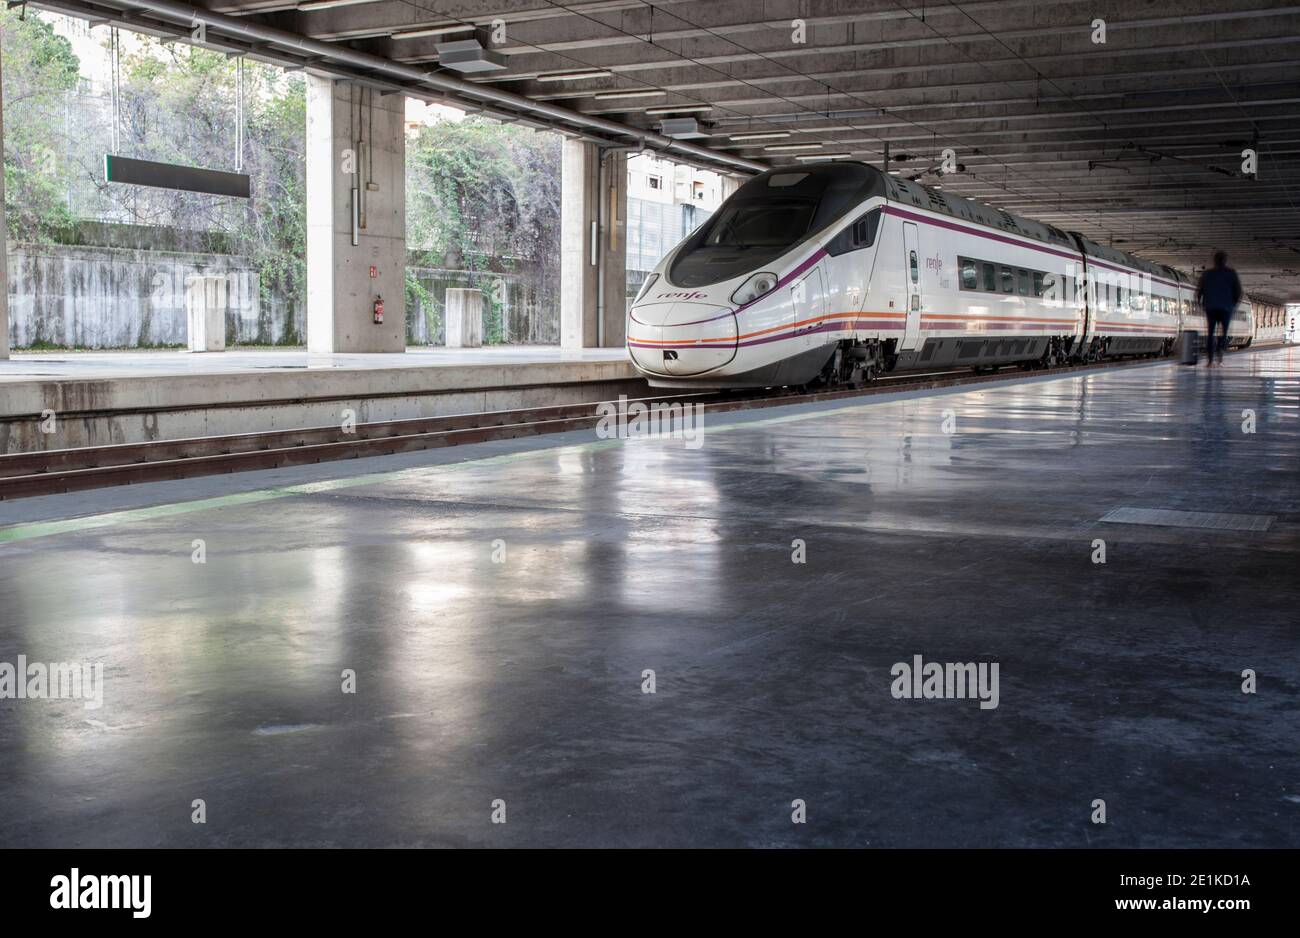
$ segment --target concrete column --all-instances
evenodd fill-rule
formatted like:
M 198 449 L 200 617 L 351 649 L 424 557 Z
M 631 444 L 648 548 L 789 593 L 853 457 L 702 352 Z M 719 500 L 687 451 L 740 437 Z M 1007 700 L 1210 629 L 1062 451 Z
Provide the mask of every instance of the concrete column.
M 725 175 L 721 177 L 721 194 L 723 201 L 730 197 L 742 184 L 744 180 L 738 177 L 729 175 Z
M 604 172 L 604 202 L 600 243 L 600 262 L 603 273 L 603 325 L 598 344 L 604 347 L 623 347 L 626 341 L 627 285 L 627 153 L 606 152 Z
M 561 283 L 561 346 L 567 348 L 620 347 L 625 342 L 627 173 L 625 153 L 607 152 L 604 158 L 604 172 L 602 177 L 600 150 L 593 144 L 565 139 L 562 154 Z
M 7 259 L 7 223 L 4 207 L 4 185 L 3 172 L 0 170 L 0 248 L 0 285 L 0 360 L 9 359 L 9 329 Z M 0 155 L 3 154 L 3 106 L 2 92 L 0 92 Z M 2 76 L 0 76 L 0 87 L 2 87 Z M 0 159 L 0 165 L 4 160 Z
M 596 145 L 566 138 L 562 143 L 561 214 L 561 264 L 560 319 L 561 347 L 566 348 L 581 348 L 595 345 L 595 316 L 597 271 L 592 259 L 593 228 L 595 221 L 597 183 L 595 170 Z
M 307 221 L 307 342 L 311 353 L 398 352 L 405 351 L 405 162 L 404 97 L 309 74 L 307 78 L 306 181 Z M 384 307 L 383 324 L 374 323 L 374 303 L 382 297 Z

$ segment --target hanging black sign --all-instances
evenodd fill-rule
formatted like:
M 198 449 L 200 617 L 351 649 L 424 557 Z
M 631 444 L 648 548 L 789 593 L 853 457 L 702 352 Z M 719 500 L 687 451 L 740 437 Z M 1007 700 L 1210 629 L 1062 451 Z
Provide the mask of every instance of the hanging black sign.
M 105 154 L 105 177 L 107 182 L 189 191 L 242 198 L 250 198 L 250 175 L 219 171 Z

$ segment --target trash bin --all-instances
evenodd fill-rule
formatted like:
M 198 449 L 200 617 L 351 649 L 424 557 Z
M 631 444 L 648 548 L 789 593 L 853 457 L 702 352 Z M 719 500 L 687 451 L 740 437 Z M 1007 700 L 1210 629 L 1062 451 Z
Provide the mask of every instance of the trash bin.
M 1180 338 L 1180 363 L 1184 365 L 1197 365 L 1199 334 L 1196 330 L 1188 330 L 1181 333 Z

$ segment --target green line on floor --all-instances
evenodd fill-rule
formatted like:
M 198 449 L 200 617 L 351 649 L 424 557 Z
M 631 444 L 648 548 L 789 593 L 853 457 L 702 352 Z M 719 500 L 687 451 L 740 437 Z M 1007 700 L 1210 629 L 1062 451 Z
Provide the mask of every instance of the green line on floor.
M 479 465 L 503 463 L 536 456 L 545 450 L 532 450 L 523 452 L 497 455 L 434 466 L 416 467 L 344 478 L 324 480 L 282 487 L 233 494 L 47 522 L 36 522 L 0 528 L 0 544 L 66 533 L 78 532 L 135 522 L 152 520 L 199 511 L 246 505 L 300 495 L 309 495 L 399 480 L 404 477 L 422 477 Z M 596 441 L 604 446 L 620 441 Z

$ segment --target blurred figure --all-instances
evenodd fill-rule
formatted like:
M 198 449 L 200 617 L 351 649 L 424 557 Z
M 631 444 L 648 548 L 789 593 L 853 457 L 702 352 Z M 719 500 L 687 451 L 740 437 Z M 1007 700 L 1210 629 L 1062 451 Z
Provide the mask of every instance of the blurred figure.
M 1196 296 L 1206 313 L 1207 323 L 1206 349 L 1208 366 L 1213 366 L 1217 360 L 1221 364 L 1228 339 L 1228 328 L 1234 312 L 1243 295 L 1241 283 L 1234 269 L 1227 267 L 1227 254 L 1218 250 L 1214 255 L 1214 266 L 1204 271 L 1199 280 Z M 1220 324 L 1222 328 L 1222 338 L 1215 338 Z

